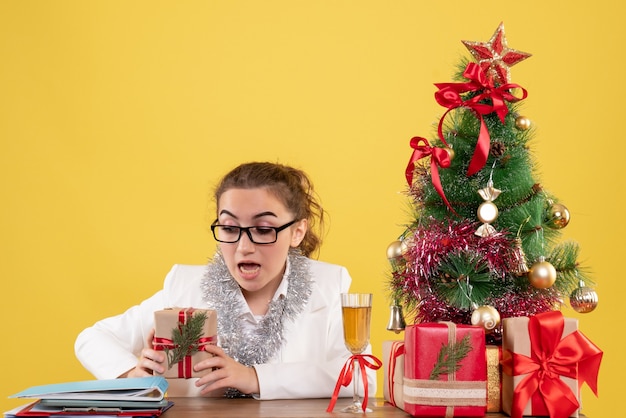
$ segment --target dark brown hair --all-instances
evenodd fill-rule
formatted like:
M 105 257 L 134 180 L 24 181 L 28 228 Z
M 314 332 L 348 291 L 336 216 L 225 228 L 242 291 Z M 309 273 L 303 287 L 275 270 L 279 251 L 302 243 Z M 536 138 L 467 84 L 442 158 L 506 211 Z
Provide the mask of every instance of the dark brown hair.
M 245 189 L 266 188 L 282 202 L 288 210 L 292 212 L 297 220 L 308 219 L 308 231 L 299 246 L 300 251 L 307 257 L 318 251 L 322 240 L 321 235 L 324 223 L 324 211 L 314 190 L 312 182 L 304 171 L 282 164 L 266 162 L 252 162 L 239 165 L 224 176 L 215 190 L 214 197 L 216 204 L 223 193 L 228 190 L 235 188 Z

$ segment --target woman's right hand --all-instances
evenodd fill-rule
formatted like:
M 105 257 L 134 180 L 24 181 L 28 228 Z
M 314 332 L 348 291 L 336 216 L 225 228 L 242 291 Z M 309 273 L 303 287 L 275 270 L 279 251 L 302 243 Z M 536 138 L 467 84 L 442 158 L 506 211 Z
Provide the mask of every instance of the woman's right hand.
M 136 377 L 144 377 L 153 375 L 153 372 L 160 373 L 164 373 L 166 367 L 162 364 L 165 362 L 165 352 L 154 350 L 152 345 L 154 336 L 154 328 L 150 333 L 147 340 L 146 348 L 143 349 L 139 358 L 137 364 L 134 368 L 119 376 L 120 378 L 129 377 L 127 378 Z

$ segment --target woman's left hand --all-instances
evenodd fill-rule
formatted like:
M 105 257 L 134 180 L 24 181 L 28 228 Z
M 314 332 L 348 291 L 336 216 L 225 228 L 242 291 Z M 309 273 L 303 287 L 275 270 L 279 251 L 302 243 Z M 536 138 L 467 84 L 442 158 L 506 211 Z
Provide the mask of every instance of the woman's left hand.
M 254 367 L 245 366 L 228 356 L 220 347 L 213 345 L 208 345 L 204 347 L 206 352 L 213 354 L 211 358 L 201 361 L 194 366 L 194 370 L 198 372 L 209 369 L 214 370 L 203 376 L 196 381 L 196 386 L 200 387 L 204 386 L 201 392 L 204 395 L 210 395 L 211 393 L 221 389 L 232 388 L 236 389 L 245 394 L 259 394 L 259 388 L 258 379 Z

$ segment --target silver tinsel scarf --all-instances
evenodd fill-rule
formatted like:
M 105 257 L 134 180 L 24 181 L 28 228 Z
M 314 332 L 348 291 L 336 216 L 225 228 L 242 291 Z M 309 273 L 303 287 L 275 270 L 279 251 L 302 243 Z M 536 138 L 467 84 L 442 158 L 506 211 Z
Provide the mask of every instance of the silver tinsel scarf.
M 228 270 L 221 253 L 218 251 L 208 266 L 206 274 L 202 281 L 203 298 L 209 307 L 217 312 L 218 324 L 218 335 L 221 348 L 231 357 L 242 364 L 248 366 L 266 363 L 277 353 L 284 342 L 283 338 L 285 321 L 292 321 L 300 314 L 308 301 L 311 293 L 311 276 L 308 259 L 300 254 L 295 250 L 290 250 L 288 257 L 288 272 L 287 276 L 288 284 L 286 296 L 270 301 L 267 314 L 263 317 L 256 328 L 252 331 L 247 331 L 243 326 L 241 317 L 247 310 L 240 287 Z M 241 395 L 235 390 L 228 390 L 226 396 L 230 397 Z

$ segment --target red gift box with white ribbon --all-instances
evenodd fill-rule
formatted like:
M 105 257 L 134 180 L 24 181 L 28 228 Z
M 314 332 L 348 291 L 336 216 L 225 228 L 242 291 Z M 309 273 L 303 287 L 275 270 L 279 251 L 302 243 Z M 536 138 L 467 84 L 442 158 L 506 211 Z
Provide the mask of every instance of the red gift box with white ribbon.
M 486 415 L 487 397 L 487 383 L 485 334 L 483 328 L 466 325 L 458 325 L 448 322 L 426 323 L 409 326 L 405 329 L 404 383 L 403 390 L 404 410 L 415 417 L 465 417 L 482 416 Z

